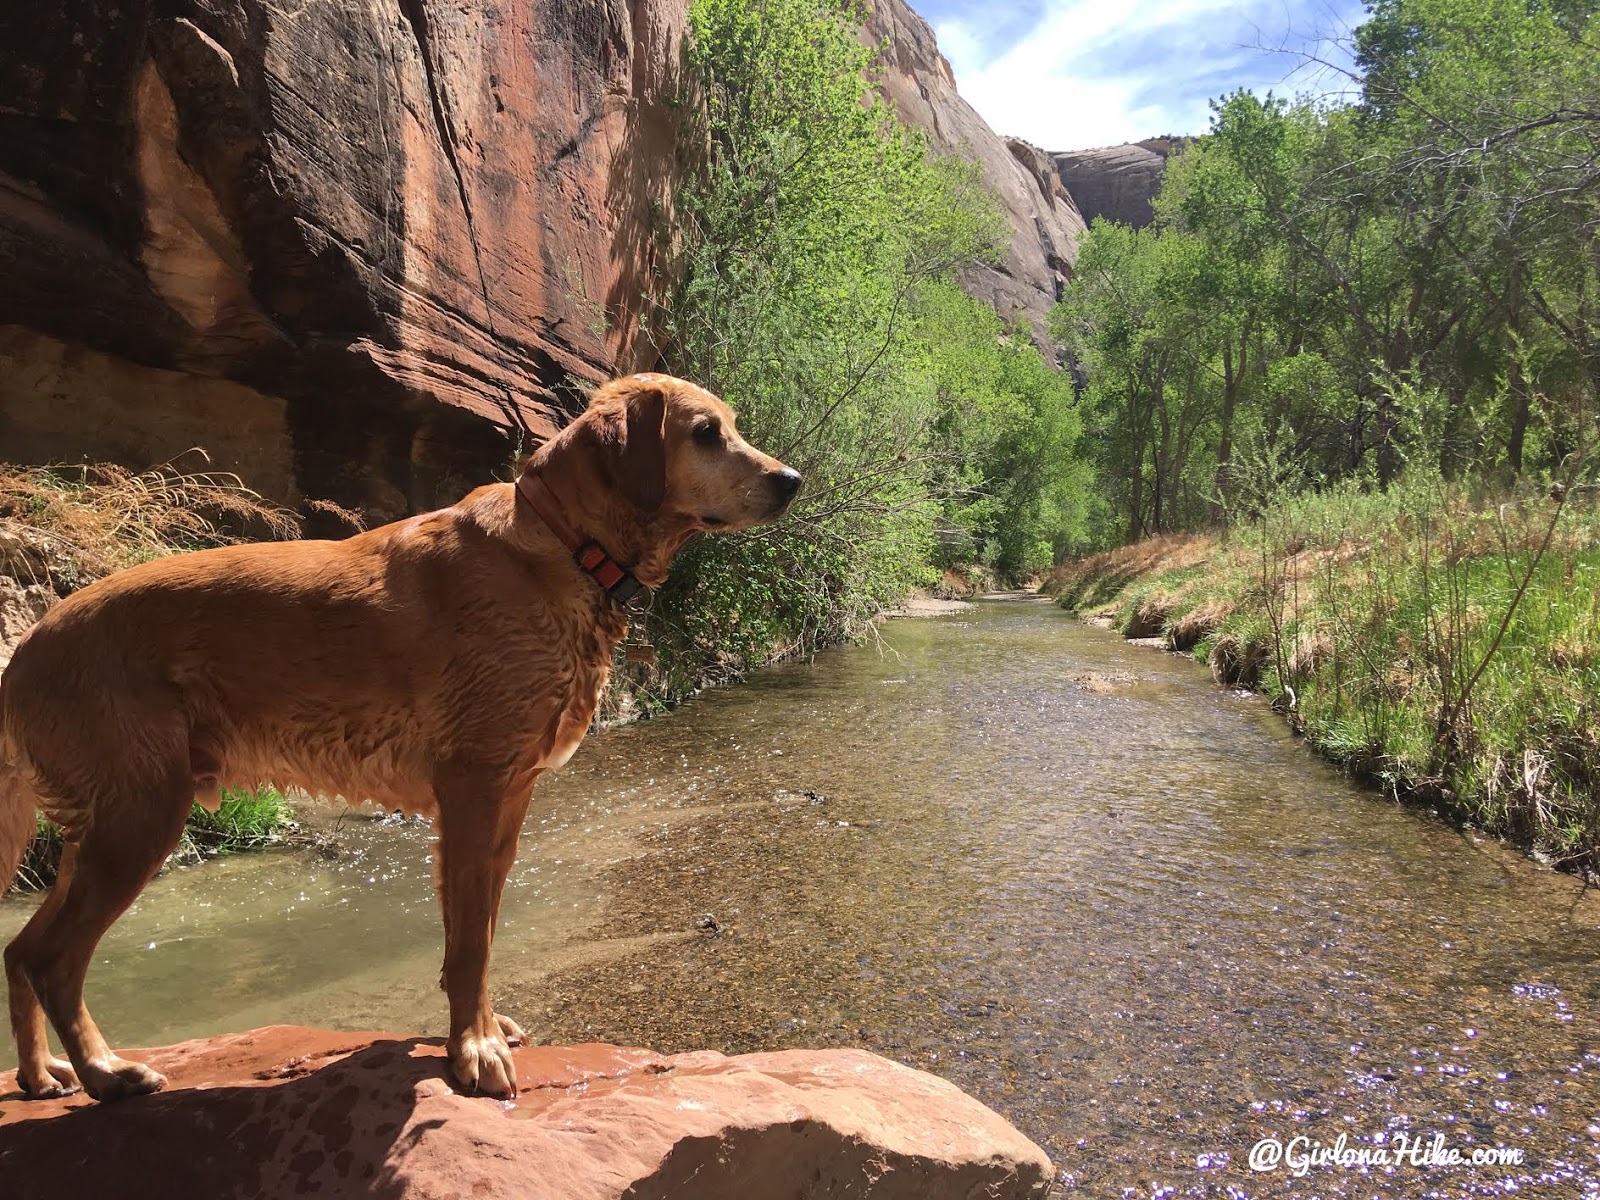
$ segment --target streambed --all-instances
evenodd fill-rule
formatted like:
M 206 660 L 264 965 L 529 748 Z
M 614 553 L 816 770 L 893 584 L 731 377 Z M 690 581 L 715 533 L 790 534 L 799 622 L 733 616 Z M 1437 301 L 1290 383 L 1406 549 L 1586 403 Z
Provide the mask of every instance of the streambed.
M 1219 690 L 1197 665 L 1130 646 L 1037 600 L 1008 600 L 883 628 L 882 645 L 842 648 L 700 697 L 665 717 L 591 737 L 565 770 L 540 784 L 504 906 L 494 969 L 496 1004 L 540 1039 L 626 1041 L 667 1051 L 860 1044 L 947 1077 L 1010 1117 L 1057 1161 L 1066 1193 L 1090 1196 L 1600 1196 L 1600 898 L 1574 880 L 1355 787 L 1305 752 L 1259 699 Z M 276 1022 L 443 1033 L 444 999 L 436 990 L 440 942 L 426 826 L 343 820 L 337 859 L 296 852 L 235 857 L 163 875 L 104 941 L 89 979 L 91 1005 L 115 1045 L 150 1044 Z M 1522 1166 L 1384 1166 L 1251 1172 L 1247 1159 L 1261 1138 L 1391 1146 L 1402 1132 L 1419 1144 L 1520 1149 Z M 0 904 L 0 939 L 22 924 L 31 902 Z

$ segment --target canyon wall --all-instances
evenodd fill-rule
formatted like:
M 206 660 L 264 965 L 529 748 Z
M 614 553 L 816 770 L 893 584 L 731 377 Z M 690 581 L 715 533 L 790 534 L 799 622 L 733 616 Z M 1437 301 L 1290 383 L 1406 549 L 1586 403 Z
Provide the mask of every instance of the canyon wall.
M 1149 225 L 1153 219 L 1152 202 L 1159 190 L 1167 160 L 1187 139 L 1162 136 L 1124 145 L 1051 154 L 1055 171 L 1086 221 L 1101 217 L 1138 228 Z
M 981 162 L 985 179 L 999 199 L 1013 231 L 1010 246 L 999 264 L 964 270 L 961 283 L 969 293 L 994 305 L 1003 316 L 1026 318 L 1042 348 L 1053 354 L 1046 335 L 1047 317 L 1070 275 L 1085 222 L 1061 181 L 1049 154 L 1021 141 L 998 136 L 957 92 L 954 76 L 927 23 L 901 0 L 878 0 L 864 34 L 870 45 L 888 44 L 881 56 L 880 86 L 905 122 L 925 131 L 935 152 L 962 154 Z
M 640 329 L 680 166 L 675 80 L 687 0 L 533 0 L 519 5 L 402 0 L 288 6 L 253 0 L 68 0 L 10 5 L 0 17 L 0 337 L 0 453 L 26 461 L 108 456 L 139 467 L 203 444 L 216 462 L 279 500 L 325 495 L 381 518 L 455 498 L 531 439 L 548 433 L 580 384 L 651 364 L 657 356 Z

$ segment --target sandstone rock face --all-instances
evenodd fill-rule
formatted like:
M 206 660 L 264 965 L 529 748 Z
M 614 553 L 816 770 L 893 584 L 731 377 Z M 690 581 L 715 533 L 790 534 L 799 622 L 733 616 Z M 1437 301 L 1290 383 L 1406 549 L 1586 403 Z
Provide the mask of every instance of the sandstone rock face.
M 378 520 L 453 501 L 532 439 L 547 435 L 582 383 L 656 364 L 649 328 L 674 223 L 673 194 L 687 166 L 680 82 L 687 0 L 373 0 L 287 5 L 270 0 L 67 0 L 0 6 L 0 439 L 0 458 L 27 461 L 110 459 L 141 469 L 202 444 L 214 462 L 277 501 L 326 496 Z M 881 0 L 864 37 L 890 40 L 882 83 L 904 118 L 926 129 L 937 149 L 975 155 L 1004 204 L 1015 237 L 1003 264 L 966 273 L 970 292 L 1030 321 L 1042 341 L 1047 313 L 1070 270 L 1083 221 L 1042 152 L 998 137 L 960 97 L 928 25 L 900 0 Z
M 372 0 L 287 6 L 263 0 L 66 0 L 0 10 L 0 278 L 0 438 L 12 457 L 118 457 L 139 468 L 187 449 L 201 432 L 216 461 L 279 500 L 323 494 L 383 517 L 457 496 L 511 454 L 512 432 L 547 433 L 569 382 L 648 366 L 656 357 L 641 319 L 651 306 L 658 248 L 680 168 L 676 85 L 686 0 L 534 0 L 508 7 L 483 0 Z
M 1102 217 L 1135 227 L 1150 225 L 1153 218 L 1151 203 L 1158 192 L 1168 156 L 1181 147 L 1184 139 L 1164 137 L 1119 146 L 1070 152 L 1058 152 L 1053 155 L 1055 170 L 1087 222 Z
M 707 1051 L 668 1057 L 606 1045 L 517 1049 L 520 1097 L 511 1103 L 459 1096 L 447 1085 L 440 1046 L 387 1034 L 347 1034 L 279 1026 L 134 1054 L 169 1075 L 168 1091 L 103 1108 L 79 1096 L 54 1101 L 22 1102 L 8 1076 L 0 1084 L 0 1174 L 9 1196 L 276 1197 L 307 1195 L 546 1200 L 750 1200 L 758 1197 L 1000 1200 L 1044 1196 L 1052 1171 L 1042 1152 L 1004 1120 L 945 1081 L 861 1051 L 794 1051 L 727 1057 Z
M 10 576 L 0 575 L 0 671 L 9 663 L 16 647 L 30 628 L 41 619 L 58 598 L 48 585 L 36 583 L 24 583 Z
M 1010 249 L 998 267 L 973 268 L 963 273 L 962 284 L 969 293 L 994 305 L 1003 316 L 1025 316 L 1041 344 L 1046 340 L 1047 317 L 1070 275 L 1085 222 L 1060 181 L 1048 155 L 1026 143 L 998 136 L 957 92 L 953 72 L 939 50 L 929 25 L 902 0 L 877 0 L 864 33 L 870 45 L 888 44 L 882 55 L 881 87 L 904 121 L 925 130 L 937 152 L 966 154 L 982 163 L 985 178 L 999 197 L 1014 231 Z

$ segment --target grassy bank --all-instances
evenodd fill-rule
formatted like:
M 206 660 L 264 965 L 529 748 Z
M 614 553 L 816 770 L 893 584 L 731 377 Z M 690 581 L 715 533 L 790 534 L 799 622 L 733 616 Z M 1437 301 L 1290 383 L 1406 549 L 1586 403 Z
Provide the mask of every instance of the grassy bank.
M 54 601 L 118 569 L 183 550 L 299 534 L 299 519 L 248 489 L 233 475 L 169 464 L 137 473 L 109 464 L 53 468 L 0 466 L 0 594 L 35 615 Z M 294 826 L 293 811 L 276 788 L 228 790 L 217 813 L 194 807 L 174 859 L 182 862 L 274 844 Z M 29 849 L 13 886 L 23 890 L 45 888 L 55 877 L 61 854 L 60 831 L 41 818 L 38 837 Z M 205 466 L 203 454 L 192 452 L 197 467 Z M 0 881 L 1 892 L 14 881 Z
M 1382 494 L 1350 486 L 1286 501 L 1222 536 L 1160 537 L 1059 567 L 1045 586 L 1067 608 L 1108 617 L 1128 637 L 1157 637 L 1207 663 L 1220 683 L 1262 690 L 1318 751 L 1400 798 L 1419 801 L 1563 866 L 1590 873 L 1600 870 L 1600 514 L 1592 490 L 1490 497 L 1433 480 L 1404 481 Z
M 179 843 L 168 861 L 187 865 L 220 855 L 264 848 L 282 843 L 285 837 L 297 828 L 294 813 L 287 799 L 276 789 L 266 785 L 256 789 L 225 789 L 218 812 L 213 813 L 194 805 Z M 18 891 L 44 890 L 56 878 L 62 850 L 61 830 L 40 817 L 38 834 L 26 853 L 13 885 Z

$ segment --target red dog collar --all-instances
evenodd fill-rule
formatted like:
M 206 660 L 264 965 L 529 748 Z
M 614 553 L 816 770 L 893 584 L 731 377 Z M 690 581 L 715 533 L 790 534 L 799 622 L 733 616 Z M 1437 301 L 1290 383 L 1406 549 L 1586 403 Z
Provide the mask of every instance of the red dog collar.
M 618 564 L 596 540 L 582 538 L 566 520 L 558 500 L 540 476 L 525 471 L 516 482 L 517 493 L 572 553 L 577 564 L 594 579 L 613 600 L 625 606 L 648 590 L 633 574 Z

